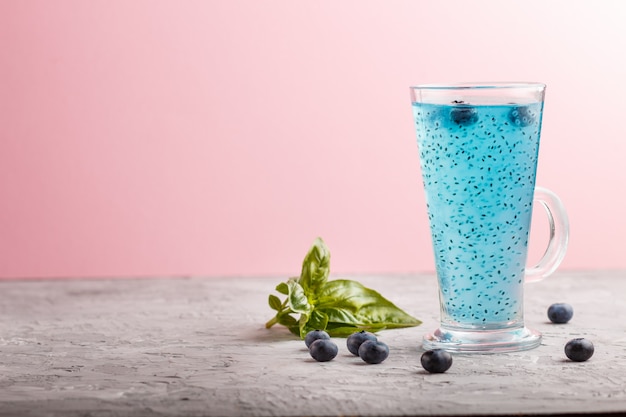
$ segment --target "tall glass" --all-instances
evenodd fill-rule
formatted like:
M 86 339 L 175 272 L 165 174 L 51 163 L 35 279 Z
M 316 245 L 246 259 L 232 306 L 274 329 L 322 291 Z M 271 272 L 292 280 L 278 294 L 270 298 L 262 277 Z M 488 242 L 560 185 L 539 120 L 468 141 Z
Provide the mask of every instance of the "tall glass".
M 541 334 L 525 327 L 523 313 L 523 282 L 538 280 L 553 273 L 564 257 L 568 240 L 568 219 L 562 203 L 554 193 L 535 185 L 545 88 L 543 83 L 470 83 L 446 85 L 421 85 L 410 88 L 419 154 L 438 281 L 441 313 L 440 327 L 423 338 L 424 349 L 443 348 L 451 351 L 474 352 L 498 352 L 530 349 L 540 345 Z M 545 254 L 535 267 L 526 268 L 529 233 L 534 202 L 539 202 L 546 210 L 550 226 L 550 239 Z

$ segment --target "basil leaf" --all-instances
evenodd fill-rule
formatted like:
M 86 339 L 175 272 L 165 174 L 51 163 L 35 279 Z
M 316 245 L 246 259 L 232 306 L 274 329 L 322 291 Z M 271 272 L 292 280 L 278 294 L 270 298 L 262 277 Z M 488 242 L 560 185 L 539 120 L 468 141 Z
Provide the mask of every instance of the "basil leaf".
M 292 311 L 296 313 L 308 314 L 314 307 L 310 304 L 303 288 L 295 279 L 290 279 L 287 283 L 289 291 L 288 298 L 289 306 Z
M 315 241 L 313 245 L 309 250 L 303 261 L 299 282 L 310 300 L 314 300 L 316 296 L 328 279 L 330 267 L 330 253 L 328 248 L 322 239 L 318 237 Z
M 330 336 L 335 337 L 347 337 L 354 333 L 359 331 L 364 330 L 374 333 L 384 329 L 384 326 L 371 325 L 365 326 L 359 326 L 353 325 L 353 326 L 343 323 L 337 323 L 329 322 L 327 325 L 326 330 Z
M 300 329 L 300 328 L 297 322 L 295 325 L 288 326 L 289 331 L 296 336 L 300 337 L 303 339 L 305 338 L 301 336 Z
M 277 285 L 275 289 L 280 293 L 286 295 L 290 294 L 289 293 L 288 285 L 286 283 L 282 282 L 281 283 Z
M 374 326 L 380 328 L 397 328 L 417 326 L 422 322 L 411 316 L 396 306 L 377 292 L 364 286 L 356 281 L 346 280 L 334 280 L 326 283 L 318 295 L 318 301 L 315 307 L 317 311 L 325 313 L 329 317 L 329 322 L 342 323 L 359 327 L 364 326 Z
M 278 319 L 278 323 L 284 326 L 288 327 L 292 326 L 296 326 L 298 325 L 298 321 L 292 316 L 288 314 L 283 314 L 285 315 L 279 315 Z
M 303 312 L 300 316 L 298 323 L 298 333 L 297 333 L 303 340 L 305 337 L 307 332 L 306 330 L 306 326 L 308 322 L 309 318 L 309 315 Z
M 273 310 L 280 311 L 282 308 L 282 303 L 280 299 L 276 296 L 270 293 L 268 301 L 269 305 Z
M 309 331 L 318 330 L 324 330 L 327 328 L 328 320 L 328 316 L 324 313 L 317 310 L 313 310 L 309 317 L 307 322 L 303 326 L 300 334 L 304 337 Z

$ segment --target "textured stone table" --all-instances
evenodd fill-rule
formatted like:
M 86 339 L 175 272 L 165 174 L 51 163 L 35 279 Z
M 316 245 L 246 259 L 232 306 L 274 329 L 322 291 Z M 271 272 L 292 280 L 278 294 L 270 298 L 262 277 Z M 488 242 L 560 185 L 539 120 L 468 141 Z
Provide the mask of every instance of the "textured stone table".
M 445 374 L 427 374 L 419 365 L 421 335 L 437 326 L 438 310 L 435 279 L 432 275 L 352 277 L 375 289 L 425 323 L 417 328 L 382 331 L 378 337 L 390 346 L 390 358 L 378 365 L 368 365 L 348 353 L 344 339 L 336 339 L 341 352 L 332 362 L 318 363 L 311 359 L 303 342 L 289 334 L 284 328 L 264 329 L 264 322 L 273 316 L 266 299 L 281 278 L 181 278 L 94 280 L 0 281 L 0 416 L 253 416 L 418 415 L 518 415 L 626 412 L 626 272 L 562 272 L 544 281 L 526 286 L 526 323 L 544 333 L 542 346 L 527 352 L 485 355 L 455 355 L 453 367 Z M 568 362 L 562 348 L 569 339 L 582 336 L 593 340 L 597 352 L 587 363 Z M 575 318 L 567 325 L 549 324 L 545 313 L 549 304 L 559 301 L 569 302 L 575 307 Z

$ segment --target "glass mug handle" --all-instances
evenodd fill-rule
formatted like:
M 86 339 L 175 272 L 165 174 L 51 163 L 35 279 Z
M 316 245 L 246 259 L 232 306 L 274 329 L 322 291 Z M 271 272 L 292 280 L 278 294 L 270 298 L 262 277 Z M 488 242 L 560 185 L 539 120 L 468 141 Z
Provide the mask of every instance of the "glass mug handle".
M 544 208 L 548 216 L 550 231 L 550 236 L 547 248 L 543 256 L 535 266 L 526 268 L 525 282 L 536 282 L 552 274 L 564 259 L 569 239 L 569 224 L 567 214 L 563 204 L 557 195 L 547 189 L 540 187 L 535 188 L 534 200 L 540 203 Z

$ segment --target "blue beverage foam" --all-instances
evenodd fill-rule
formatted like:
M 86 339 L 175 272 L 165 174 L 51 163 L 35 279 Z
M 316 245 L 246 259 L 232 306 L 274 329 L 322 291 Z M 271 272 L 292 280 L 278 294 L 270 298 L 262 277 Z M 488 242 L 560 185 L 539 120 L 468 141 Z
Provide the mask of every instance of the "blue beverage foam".
M 542 103 L 522 105 L 479 105 L 453 104 L 449 105 L 413 103 L 419 152 L 441 298 L 443 326 L 467 328 L 506 327 L 522 321 L 523 301 L 523 283 L 533 199 L 540 134 Z

